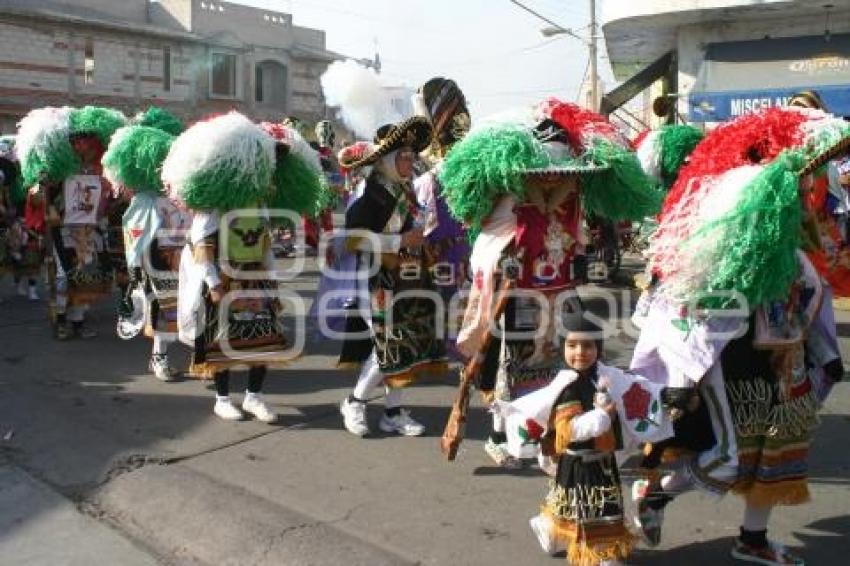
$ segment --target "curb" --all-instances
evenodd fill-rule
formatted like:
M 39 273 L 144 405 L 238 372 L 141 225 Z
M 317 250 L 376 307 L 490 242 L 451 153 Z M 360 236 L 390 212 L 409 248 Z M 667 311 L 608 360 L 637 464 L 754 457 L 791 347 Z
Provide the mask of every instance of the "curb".
M 344 532 L 329 524 L 267 501 L 240 488 L 219 481 L 178 464 L 165 466 L 149 466 L 121 475 L 98 490 L 92 497 L 92 503 L 105 519 L 179 564 L 286 566 L 341 564 L 352 566 L 410 565 L 412 562 Z

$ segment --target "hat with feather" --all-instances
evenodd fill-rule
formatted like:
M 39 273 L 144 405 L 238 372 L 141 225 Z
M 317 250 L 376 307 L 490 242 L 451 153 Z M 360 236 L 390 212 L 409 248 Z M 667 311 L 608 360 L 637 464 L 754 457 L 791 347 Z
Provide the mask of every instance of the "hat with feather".
M 193 125 L 174 140 L 162 168 L 162 181 L 172 197 L 193 209 L 211 209 L 223 211 L 252 207 L 265 202 L 272 194 L 272 178 L 275 166 L 275 141 L 266 131 L 238 112 L 230 112 Z
M 32 186 L 44 178 L 52 182 L 61 182 L 78 171 L 81 164 L 80 158 L 72 144 L 72 138 L 86 138 L 92 140 L 99 151 L 104 151 L 115 132 L 126 124 L 126 117 L 116 110 L 100 107 L 88 106 L 80 109 L 68 107 L 45 107 L 30 111 L 18 124 L 17 147 L 16 151 L 21 163 L 22 176 L 25 186 Z
M 439 174 L 446 200 L 453 215 L 471 226 L 475 234 L 502 195 L 510 195 L 519 201 L 525 200 L 528 185 L 538 182 L 550 183 L 558 177 L 578 180 L 585 211 L 613 220 L 640 218 L 658 211 L 662 197 L 652 180 L 645 175 L 627 141 L 611 123 L 601 115 L 555 99 L 548 99 L 530 113 L 534 123 L 512 120 L 500 121 L 485 121 L 485 125 L 475 128 L 448 153 Z
M 744 296 L 752 308 L 770 300 L 784 300 L 792 283 L 799 275 L 797 252 L 802 242 L 803 207 L 800 192 L 800 177 L 814 171 L 832 157 L 850 149 L 850 123 L 819 110 L 789 107 L 771 109 L 738 118 L 714 129 L 698 144 L 681 170 L 664 203 L 659 225 L 650 245 L 650 266 L 661 278 L 660 292 L 676 300 L 688 300 L 719 291 L 735 291 Z

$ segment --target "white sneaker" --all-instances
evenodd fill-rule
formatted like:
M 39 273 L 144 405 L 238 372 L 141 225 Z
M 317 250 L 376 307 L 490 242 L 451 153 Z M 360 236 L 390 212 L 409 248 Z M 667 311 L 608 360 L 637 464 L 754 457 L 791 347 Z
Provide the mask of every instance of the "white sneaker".
M 344 419 L 344 425 L 347 430 L 354 435 L 362 437 L 370 433 L 366 417 L 366 404 L 359 402 L 352 402 L 347 398 L 341 402 L 340 411 Z
M 265 423 L 272 423 L 276 421 L 279 416 L 271 410 L 258 393 L 246 392 L 242 405 L 242 410 L 247 413 L 253 415 L 256 419 Z
M 565 549 L 555 538 L 553 534 L 553 527 L 551 519 L 543 515 L 539 514 L 529 519 L 529 524 L 539 543 L 543 551 L 548 555 L 552 556 Z
M 28 288 L 28 299 L 31 301 L 38 301 L 41 299 L 40 298 L 37 291 L 37 287 L 34 285 L 30 285 Z
M 386 433 L 396 433 L 403 436 L 419 436 L 423 434 L 425 429 L 423 425 L 411 418 L 408 410 L 402 409 L 400 413 L 392 417 L 387 416 L 384 412 L 379 423 L 379 428 Z
M 214 408 L 214 413 L 222 419 L 232 421 L 242 420 L 243 416 L 242 412 L 232 404 L 231 398 L 217 398 Z
M 174 380 L 174 373 L 171 367 L 170 367 L 167 355 L 163 354 L 153 354 L 148 365 L 150 370 L 158 380 L 165 382 L 169 382 Z

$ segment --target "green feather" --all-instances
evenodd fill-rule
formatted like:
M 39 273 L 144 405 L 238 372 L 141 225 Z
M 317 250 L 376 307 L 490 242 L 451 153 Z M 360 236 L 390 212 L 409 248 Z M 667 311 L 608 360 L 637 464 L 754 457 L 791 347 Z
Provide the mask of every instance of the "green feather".
M 126 117 L 119 111 L 103 107 L 87 106 L 82 108 L 73 110 L 70 115 L 70 135 L 81 134 L 93 134 L 100 140 L 105 148 L 108 144 L 113 134 L 120 128 L 126 125 Z
M 161 168 L 175 137 L 157 128 L 141 126 L 132 126 L 119 133 L 110 145 L 102 160 L 103 165 L 110 172 L 110 176 L 135 192 L 145 192 L 162 193 Z
M 157 106 L 151 106 L 143 113 L 138 118 L 138 125 L 156 128 L 174 136 L 180 135 L 184 129 L 184 124 L 177 116 Z
M 211 168 L 190 176 L 180 191 L 180 197 L 188 207 L 196 210 L 213 209 L 228 211 L 243 208 L 249 208 L 265 202 L 273 193 L 271 189 L 272 175 L 272 164 L 268 159 L 261 158 L 257 160 L 261 167 L 245 173 L 228 162 L 222 162 Z M 263 154 L 262 150 L 258 145 L 257 150 L 258 154 Z
M 520 201 L 524 199 L 523 170 L 546 167 L 550 161 L 543 145 L 526 129 L 516 126 L 493 126 L 471 132 L 452 147 L 445 159 L 438 175 L 448 207 L 454 217 L 469 224 L 471 237 L 479 232 L 483 221 L 492 211 L 495 204 L 502 195 L 513 195 Z
M 704 136 L 703 132 L 693 126 L 684 124 L 680 125 L 667 125 L 662 127 L 660 133 L 661 171 L 662 181 L 666 189 L 670 188 L 676 180 L 679 171 L 686 159 Z
M 585 162 L 608 168 L 603 170 L 583 176 L 581 192 L 583 205 L 586 213 L 594 214 L 613 221 L 626 220 L 637 220 L 659 213 L 664 196 L 659 187 L 644 173 L 635 154 L 619 145 L 603 139 L 596 139 L 580 159 Z
M 30 151 L 21 161 L 22 176 L 25 187 L 31 187 L 37 184 L 43 173 L 48 181 L 56 183 L 61 182 L 78 171 L 81 165 L 79 158 L 67 139 L 63 138 L 50 147 L 50 151 Z
M 284 157 L 278 159 L 273 178 L 274 191 L 269 201 L 270 207 L 286 209 L 310 217 L 315 217 L 324 207 L 329 190 L 323 176 L 315 171 L 304 159 L 292 153 L 287 153 Z
M 805 157 L 801 151 L 786 151 L 762 170 L 743 191 L 743 197 L 734 210 L 700 228 L 691 238 L 705 238 L 718 239 L 719 261 L 708 280 L 706 291 L 736 290 L 745 296 L 751 307 L 773 300 L 783 300 L 787 297 L 790 286 L 799 273 L 796 251 L 801 243 L 802 211 L 799 194 L 799 180 L 796 172 L 805 164 Z

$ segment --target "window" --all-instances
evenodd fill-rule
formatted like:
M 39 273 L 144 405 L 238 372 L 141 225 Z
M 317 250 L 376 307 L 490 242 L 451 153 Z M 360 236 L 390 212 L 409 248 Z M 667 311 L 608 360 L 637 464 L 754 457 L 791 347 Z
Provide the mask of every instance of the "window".
M 212 53 L 211 78 L 211 94 L 215 96 L 236 97 L 236 56 L 231 54 L 217 53 Z
M 255 68 L 255 100 L 258 102 L 263 102 L 263 69 L 259 64 Z
M 84 82 L 87 86 L 94 83 L 95 60 L 94 55 L 94 47 L 93 40 L 89 38 L 90 39 L 86 39 L 84 50 Z
M 171 91 L 171 56 L 170 47 L 163 47 L 163 91 Z

